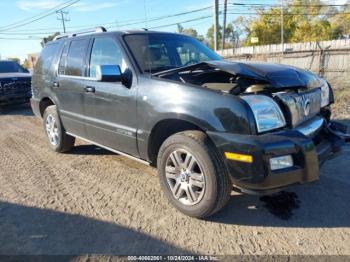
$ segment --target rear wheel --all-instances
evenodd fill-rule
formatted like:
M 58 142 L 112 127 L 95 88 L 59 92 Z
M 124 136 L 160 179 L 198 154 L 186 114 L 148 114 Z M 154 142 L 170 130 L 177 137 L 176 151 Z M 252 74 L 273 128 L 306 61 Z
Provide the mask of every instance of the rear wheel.
M 169 201 L 179 210 L 185 214 L 193 217 L 202 218 L 210 216 L 221 209 L 229 200 L 232 187 L 230 180 L 221 160 L 220 159 L 215 148 L 205 133 L 197 131 L 187 131 L 170 136 L 163 144 L 160 149 L 158 157 L 158 169 L 161 185 Z
M 67 134 L 66 133 L 63 127 L 58 114 L 56 106 L 53 105 L 46 108 L 44 113 L 43 120 L 43 125 L 45 132 L 46 136 L 47 136 L 50 148 L 56 152 L 60 152 L 60 153 L 69 151 L 73 147 L 75 142 L 75 138 Z

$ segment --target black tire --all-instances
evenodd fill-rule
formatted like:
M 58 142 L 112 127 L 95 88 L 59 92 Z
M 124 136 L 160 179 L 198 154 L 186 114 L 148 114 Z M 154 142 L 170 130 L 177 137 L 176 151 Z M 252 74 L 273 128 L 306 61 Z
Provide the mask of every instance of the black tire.
M 185 131 L 171 136 L 163 143 L 159 151 L 157 163 L 161 186 L 164 191 L 167 198 L 176 208 L 186 215 L 197 218 L 204 218 L 212 215 L 224 207 L 229 200 L 232 189 L 232 185 L 222 160 L 221 160 L 216 148 L 205 133 L 198 131 Z M 195 197 L 202 194 L 201 200 L 193 201 L 193 205 L 181 203 L 189 199 L 186 192 L 186 196 L 182 196 L 182 202 L 176 197 L 171 188 L 176 192 L 175 188 L 179 177 L 178 173 L 174 173 L 177 178 L 167 178 L 166 166 L 169 166 L 169 161 L 173 162 L 170 155 L 175 152 L 185 159 L 187 155 L 181 156 L 182 150 L 195 158 L 199 168 L 205 184 L 204 189 L 196 193 Z M 186 175 L 183 182 L 181 178 L 182 183 L 191 183 L 186 180 Z M 169 167 L 176 171 L 176 167 Z M 172 185 L 170 181 L 174 181 Z
M 48 106 L 45 110 L 43 118 L 43 127 L 50 147 L 53 151 L 61 153 L 66 152 L 71 150 L 74 145 L 75 141 L 75 137 L 73 137 L 67 134 L 66 133 L 63 127 L 55 105 L 51 105 L 53 106 Z M 55 139 L 55 143 L 51 142 L 54 141 L 50 139 L 49 133 L 47 130 L 47 124 L 48 118 L 52 119 L 53 118 L 54 119 L 56 134 L 57 132 L 57 142 Z

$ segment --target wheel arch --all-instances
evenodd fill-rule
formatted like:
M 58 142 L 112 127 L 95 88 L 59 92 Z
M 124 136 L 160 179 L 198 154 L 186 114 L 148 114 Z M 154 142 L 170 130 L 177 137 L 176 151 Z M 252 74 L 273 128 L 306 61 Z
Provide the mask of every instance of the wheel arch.
M 45 97 L 41 99 L 39 103 L 39 111 L 42 118 L 43 116 L 45 111 L 48 106 L 50 106 L 55 105 L 54 101 L 50 98 L 49 97 Z
M 207 129 L 202 127 L 202 126 L 195 122 L 187 119 L 168 118 L 161 120 L 155 124 L 151 131 L 148 142 L 148 158 L 152 165 L 156 166 L 157 158 L 159 150 L 161 146 L 168 137 L 177 133 L 190 130 L 197 130 L 206 133 Z

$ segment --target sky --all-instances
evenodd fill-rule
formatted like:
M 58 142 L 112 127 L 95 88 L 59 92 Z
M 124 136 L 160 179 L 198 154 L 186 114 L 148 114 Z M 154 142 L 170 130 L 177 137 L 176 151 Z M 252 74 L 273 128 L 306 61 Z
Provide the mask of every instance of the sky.
M 107 27 L 108 31 L 157 27 L 152 30 L 175 32 L 177 27 L 175 23 L 181 23 L 182 26 L 186 28 L 190 27 L 195 29 L 201 34 L 205 35 L 207 30 L 213 23 L 212 13 L 212 9 L 208 8 L 212 5 L 213 0 L 104 0 L 100 1 L 94 0 L 81 0 L 63 10 L 69 12 L 68 17 L 70 21 L 66 22 L 67 31 L 78 31 L 84 28 L 93 28 L 99 25 Z M 1 12 L 0 21 L 0 58 L 5 59 L 11 57 L 18 57 L 23 61 L 29 53 L 41 52 L 40 38 L 55 32 L 63 32 L 62 22 L 57 20 L 58 16 L 56 13 L 46 15 L 55 9 L 63 7 L 67 0 L 0 0 L 0 7 Z M 245 7 L 235 5 L 230 7 L 227 21 L 231 22 L 241 13 L 252 12 Z M 242 3 L 277 4 L 281 0 L 228 0 L 229 3 Z M 40 15 L 46 17 L 32 23 L 22 26 L 29 18 Z M 347 0 L 334 0 L 327 3 L 343 4 Z M 170 17 L 166 17 L 167 16 L 180 13 L 188 13 Z M 166 16 L 164 18 L 152 21 L 152 19 Z M 196 12 L 189 13 L 188 12 L 199 9 L 203 9 Z M 224 0 L 219 0 L 221 4 Z M 222 11 L 222 4 L 220 7 Z

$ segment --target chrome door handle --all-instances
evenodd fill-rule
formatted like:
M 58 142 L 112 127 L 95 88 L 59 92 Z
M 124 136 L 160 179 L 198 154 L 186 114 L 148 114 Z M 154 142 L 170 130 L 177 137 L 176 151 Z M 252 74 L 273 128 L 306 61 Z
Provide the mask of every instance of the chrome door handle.
M 84 89 L 86 93 L 95 93 L 95 87 L 90 86 L 86 86 Z

